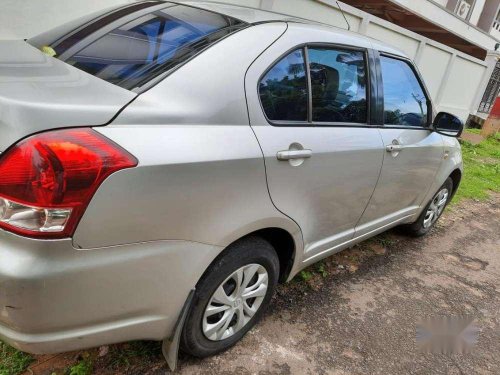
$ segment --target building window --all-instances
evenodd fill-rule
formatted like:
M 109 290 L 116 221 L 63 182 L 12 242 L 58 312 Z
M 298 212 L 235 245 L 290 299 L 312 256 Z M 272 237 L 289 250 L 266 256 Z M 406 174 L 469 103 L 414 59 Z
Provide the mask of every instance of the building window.
M 496 18 L 493 23 L 493 29 L 498 30 L 496 31 L 500 31 L 500 10 L 497 14 Z
M 500 90 L 500 61 L 498 61 L 496 65 L 481 102 L 478 111 L 484 113 L 489 113 L 495 103 L 496 99 L 499 94 Z
M 465 20 L 469 20 L 473 10 L 474 6 L 476 0 L 459 0 L 456 7 L 455 12 L 459 17 L 465 19 Z

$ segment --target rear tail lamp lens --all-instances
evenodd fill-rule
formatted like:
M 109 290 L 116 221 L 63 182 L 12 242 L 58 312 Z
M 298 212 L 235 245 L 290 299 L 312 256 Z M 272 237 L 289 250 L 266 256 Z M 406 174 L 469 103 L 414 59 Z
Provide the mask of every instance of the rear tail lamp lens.
M 76 227 L 92 197 L 101 183 L 114 172 L 138 165 L 135 157 L 108 139 L 91 129 L 83 128 L 53 131 L 32 136 L 20 142 L 0 156 L 0 227 L 21 235 L 39 238 L 62 238 L 72 236 Z

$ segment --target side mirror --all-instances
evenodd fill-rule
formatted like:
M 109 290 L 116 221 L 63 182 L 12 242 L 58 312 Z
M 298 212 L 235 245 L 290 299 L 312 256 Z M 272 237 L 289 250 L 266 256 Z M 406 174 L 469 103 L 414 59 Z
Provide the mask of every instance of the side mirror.
M 451 114 L 444 112 L 440 112 L 434 120 L 433 126 L 434 130 L 440 134 L 447 136 L 459 138 L 462 133 L 464 128 L 464 123 L 457 117 Z

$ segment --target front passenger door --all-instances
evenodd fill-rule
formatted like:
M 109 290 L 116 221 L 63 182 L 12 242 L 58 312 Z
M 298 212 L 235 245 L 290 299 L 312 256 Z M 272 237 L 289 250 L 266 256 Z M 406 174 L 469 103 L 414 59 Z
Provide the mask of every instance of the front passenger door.
M 409 219 L 418 211 L 420 206 L 428 202 L 422 202 L 433 182 L 444 155 L 442 136 L 429 128 L 432 118 L 429 96 L 421 82 L 417 73 L 410 61 L 400 58 L 381 55 L 380 64 L 383 85 L 379 85 L 379 91 L 383 91 L 384 105 L 384 125 L 380 130 L 386 151 L 384 157 L 383 167 L 378 184 L 371 200 L 356 230 L 356 236 L 364 235 L 385 226 L 391 226 Z

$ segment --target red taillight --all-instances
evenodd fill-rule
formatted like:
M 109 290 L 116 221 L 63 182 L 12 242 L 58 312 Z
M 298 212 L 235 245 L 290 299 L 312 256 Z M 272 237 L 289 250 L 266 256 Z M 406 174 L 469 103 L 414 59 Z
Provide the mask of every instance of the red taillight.
M 101 183 L 111 174 L 119 170 L 136 166 L 138 161 L 126 151 L 103 136 L 89 128 L 50 131 L 36 135 L 23 140 L 0 157 L 0 227 L 22 235 L 40 238 L 59 238 L 68 237 L 72 235 L 90 200 Z

